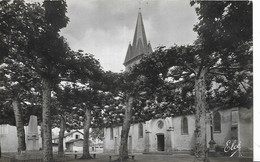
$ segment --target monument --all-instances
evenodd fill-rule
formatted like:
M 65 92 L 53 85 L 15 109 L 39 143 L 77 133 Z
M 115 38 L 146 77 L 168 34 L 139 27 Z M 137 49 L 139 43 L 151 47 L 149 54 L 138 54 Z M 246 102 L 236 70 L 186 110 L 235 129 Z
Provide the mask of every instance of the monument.
M 27 149 L 28 151 L 39 150 L 39 137 L 37 123 L 37 116 L 32 115 L 31 114 L 29 123 L 28 127 L 27 140 Z

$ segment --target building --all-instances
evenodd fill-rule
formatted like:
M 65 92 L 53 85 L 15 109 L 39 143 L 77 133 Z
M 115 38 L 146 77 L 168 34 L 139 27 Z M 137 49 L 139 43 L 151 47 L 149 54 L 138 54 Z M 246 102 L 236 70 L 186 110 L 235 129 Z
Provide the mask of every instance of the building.
M 83 152 L 83 147 L 84 135 L 82 132 L 82 130 L 75 130 L 65 134 L 64 137 L 63 142 L 64 150 L 67 152 Z M 90 135 L 89 144 L 89 150 L 92 151 L 103 151 L 103 142 L 97 139 L 93 139 Z M 52 140 L 53 146 L 53 151 L 58 151 L 58 146 L 59 138 L 58 136 L 54 136 Z
M 169 117 L 164 119 L 155 119 L 147 121 L 143 123 L 132 124 L 130 128 L 128 142 L 128 149 L 130 153 L 156 153 L 171 154 L 181 152 L 191 153 L 195 143 L 195 115 L 186 115 L 184 116 Z M 206 122 L 207 132 L 206 130 L 208 147 L 212 147 L 209 142 L 215 141 L 215 150 L 228 154 L 232 153 L 228 148 L 232 146 L 237 146 L 239 149 L 238 154 L 245 156 L 246 154 L 252 156 L 253 146 L 253 134 L 252 107 L 251 109 L 240 107 L 236 107 L 234 108 L 225 108 L 227 109 L 217 108 L 213 109 L 212 112 L 207 114 L 208 118 Z M 146 55 L 153 52 L 150 43 L 147 43 L 141 11 L 138 15 L 136 27 L 134 35 L 133 43 L 129 45 L 125 59 L 124 64 L 127 70 L 139 62 L 143 55 Z M 117 127 L 107 128 L 104 129 L 104 153 L 119 153 L 120 140 L 122 127 L 118 125 Z M 227 148 L 224 152 L 225 146 Z
M 81 151 L 82 153 L 83 149 L 83 137 L 84 139 L 83 135 L 84 135 L 81 131 L 77 130 L 64 134 L 66 135 L 64 135 L 63 144 L 64 148 L 65 146 L 64 150 L 67 151 Z M 58 151 L 57 147 L 58 147 L 59 138 L 57 135 L 55 138 L 54 136 L 52 142 L 54 146 L 54 151 Z

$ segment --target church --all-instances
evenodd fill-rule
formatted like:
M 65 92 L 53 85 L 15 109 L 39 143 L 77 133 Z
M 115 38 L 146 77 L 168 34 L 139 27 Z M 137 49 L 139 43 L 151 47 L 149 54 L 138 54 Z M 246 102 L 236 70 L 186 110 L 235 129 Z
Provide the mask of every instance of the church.
M 195 115 L 186 115 L 182 116 L 168 117 L 164 119 L 154 119 L 141 123 L 131 124 L 128 140 L 128 153 L 148 153 L 169 154 L 182 153 L 191 154 L 195 144 Z M 226 108 L 217 107 L 210 110 L 212 111 L 207 114 L 208 118 L 206 122 L 207 131 L 206 132 L 208 147 L 215 151 L 228 154 L 231 151 L 227 149 L 232 145 L 238 146 L 237 156 L 252 156 L 253 150 L 253 108 L 236 107 Z M 137 19 L 133 42 L 129 44 L 124 63 L 126 71 L 135 64 L 138 64 L 143 55 L 148 55 L 153 52 L 151 45 L 147 40 L 141 12 L 139 12 Z M 104 128 L 104 153 L 113 153 L 118 154 L 119 150 L 122 126 L 112 127 Z

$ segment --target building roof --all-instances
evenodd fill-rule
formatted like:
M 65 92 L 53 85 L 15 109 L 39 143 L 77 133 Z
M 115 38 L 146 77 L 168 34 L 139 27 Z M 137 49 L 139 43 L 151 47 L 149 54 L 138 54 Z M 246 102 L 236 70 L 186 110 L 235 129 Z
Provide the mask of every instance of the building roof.
M 83 141 L 83 139 L 73 139 L 66 142 L 67 143 L 73 143 L 79 141 Z
M 64 138 L 72 134 L 77 132 L 83 135 L 85 135 L 83 133 L 77 130 L 75 131 L 73 131 L 65 134 L 64 137 Z M 59 139 L 59 136 L 53 136 L 52 140 L 53 139 Z
M 130 62 L 136 58 L 137 57 L 141 55 L 146 54 L 146 55 L 152 53 L 152 48 L 150 43 L 147 43 L 147 41 L 144 26 L 142 18 L 142 15 L 140 11 L 138 14 L 138 16 L 135 31 L 135 32 L 132 44 L 132 46 L 130 42 L 129 44 L 125 59 L 124 64 L 127 68 L 129 62 Z
M 65 134 L 64 137 L 64 138 L 77 132 L 83 135 L 85 135 L 83 133 L 77 130 L 75 131 L 73 131 Z

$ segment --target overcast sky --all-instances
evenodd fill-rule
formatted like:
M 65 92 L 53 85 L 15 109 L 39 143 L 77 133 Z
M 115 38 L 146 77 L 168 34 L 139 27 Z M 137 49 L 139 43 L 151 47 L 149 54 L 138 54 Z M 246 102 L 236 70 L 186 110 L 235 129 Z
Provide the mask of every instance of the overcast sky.
M 132 43 L 139 8 L 141 8 L 147 40 L 150 41 L 153 49 L 161 45 L 165 45 L 168 47 L 175 44 L 192 44 L 197 35 L 192 29 L 194 24 L 198 21 L 194 8 L 189 5 L 190 0 L 107 0 L 67 0 L 68 10 L 67 16 L 69 17 L 70 21 L 66 28 L 62 29 L 61 34 L 66 38 L 69 43 L 70 47 L 74 50 L 82 49 L 84 52 L 93 54 L 100 62 L 104 70 L 110 70 L 114 72 L 119 72 L 124 69 L 123 63 L 127 50 L 128 45 L 131 40 Z

